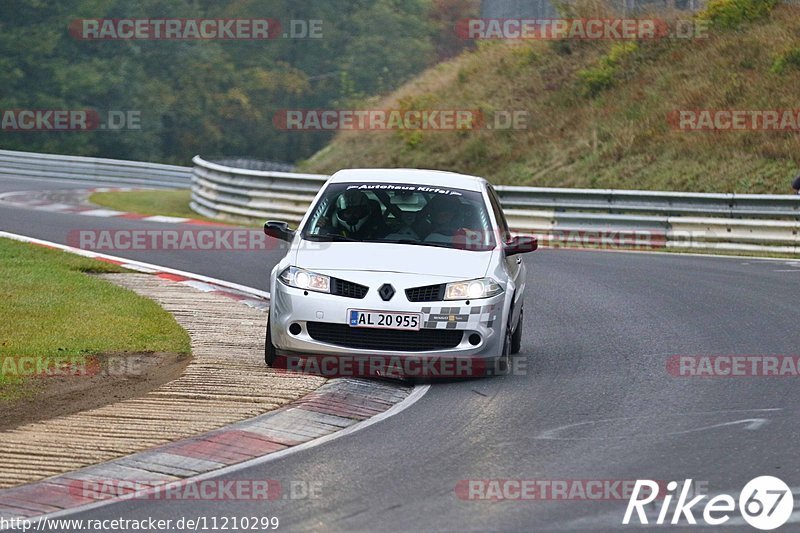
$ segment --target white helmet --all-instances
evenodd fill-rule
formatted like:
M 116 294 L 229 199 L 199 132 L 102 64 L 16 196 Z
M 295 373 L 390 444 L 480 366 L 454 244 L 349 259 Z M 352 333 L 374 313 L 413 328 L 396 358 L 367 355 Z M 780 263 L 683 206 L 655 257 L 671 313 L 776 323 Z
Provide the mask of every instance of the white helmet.
M 360 230 L 366 222 L 370 215 L 371 211 L 370 203 L 368 198 L 363 192 L 355 190 L 349 190 L 341 194 L 337 200 L 337 209 L 335 217 L 336 225 L 342 227 L 351 233 Z

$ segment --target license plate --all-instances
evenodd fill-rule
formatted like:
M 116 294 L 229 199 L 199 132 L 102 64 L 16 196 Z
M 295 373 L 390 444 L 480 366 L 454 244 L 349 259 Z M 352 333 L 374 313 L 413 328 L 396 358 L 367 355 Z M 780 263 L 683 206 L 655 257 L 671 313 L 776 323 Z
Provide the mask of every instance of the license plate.
M 360 310 L 350 309 L 348 312 L 348 322 L 351 327 L 373 328 L 386 329 L 411 330 L 419 330 L 421 327 L 421 313 L 404 313 L 377 311 Z

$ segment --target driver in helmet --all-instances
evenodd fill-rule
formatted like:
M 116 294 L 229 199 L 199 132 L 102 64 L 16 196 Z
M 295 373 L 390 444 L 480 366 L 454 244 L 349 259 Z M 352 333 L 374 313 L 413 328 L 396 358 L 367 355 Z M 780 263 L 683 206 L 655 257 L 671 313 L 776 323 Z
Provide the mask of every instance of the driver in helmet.
M 362 240 L 367 240 L 385 237 L 388 231 L 379 206 L 376 201 L 371 201 L 363 192 L 356 190 L 347 190 L 338 197 L 336 205 L 336 210 L 333 220 L 333 226 L 338 234 L 347 237 Z
M 480 230 L 472 227 L 475 223 L 474 216 L 474 208 L 453 196 L 436 195 L 428 203 L 427 229 L 424 233 L 426 242 L 444 244 L 458 248 L 466 249 L 476 246 L 481 246 L 483 234 Z
M 463 206 L 461 202 L 457 197 L 437 195 L 428 202 L 430 233 L 446 236 L 454 236 L 458 230 L 462 228 L 462 220 Z

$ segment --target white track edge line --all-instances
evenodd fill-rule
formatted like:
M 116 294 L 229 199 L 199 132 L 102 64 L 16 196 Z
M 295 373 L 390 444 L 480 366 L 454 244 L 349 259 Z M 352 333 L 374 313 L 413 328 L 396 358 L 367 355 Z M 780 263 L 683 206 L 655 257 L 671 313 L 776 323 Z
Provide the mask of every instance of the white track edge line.
M 343 429 L 317 439 L 254 459 L 202 474 L 198 476 L 183 479 L 182 481 L 196 482 L 266 463 L 305 449 L 309 449 L 361 430 L 403 411 L 421 399 L 430 388 L 430 384 L 415 386 L 409 396 L 382 413 Z M 141 262 L 94 252 L 89 252 L 57 243 L 20 235 L 0 230 L 0 237 L 5 237 L 16 241 L 48 245 L 72 253 L 88 257 L 101 257 L 134 265 L 138 265 L 168 273 L 172 273 L 210 282 L 266 298 L 270 297 L 268 292 L 213 278 Z M 124 498 L 106 500 L 49 514 L 42 515 L 31 520 L 33 524 L 43 520 L 72 514 L 105 506 L 133 498 L 129 496 Z M 141 495 L 157 491 L 153 489 L 148 491 L 143 491 Z
M 243 470 L 270 462 L 304 450 L 311 449 L 326 443 L 359 431 L 400 413 L 413 405 L 427 393 L 431 386 L 430 384 L 416 385 L 409 395 L 386 411 L 343 429 L 316 439 L 266 455 L 213 471 L 167 483 L 167 485 L 175 483 L 195 483 Z M 46 521 L 100 508 L 130 500 L 163 490 L 163 486 L 143 490 L 121 498 L 113 498 L 43 515 L 29 519 L 30 523 L 34 524 L 32 530 L 36 530 L 35 524 Z
M 139 266 L 148 269 L 181 276 L 236 290 L 248 294 L 264 299 L 270 300 L 271 296 L 269 292 L 231 282 L 202 275 L 125 258 L 101 253 L 84 250 L 53 242 L 8 232 L 0 231 L 0 237 L 3 237 L 22 242 L 45 245 L 78 255 L 90 258 L 102 258 L 120 262 L 126 265 Z

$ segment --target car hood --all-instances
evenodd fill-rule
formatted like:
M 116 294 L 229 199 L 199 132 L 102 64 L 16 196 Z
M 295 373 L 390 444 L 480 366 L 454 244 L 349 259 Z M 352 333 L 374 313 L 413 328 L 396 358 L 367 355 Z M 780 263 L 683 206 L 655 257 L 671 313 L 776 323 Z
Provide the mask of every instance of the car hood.
M 301 240 L 296 252 L 294 265 L 311 270 L 392 272 L 438 276 L 450 278 L 467 279 L 483 277 L 487 271 L 492 257 L 492 251 L 471 251 L 428 246 L 383 243 L 335 242 L 317 242 Z

